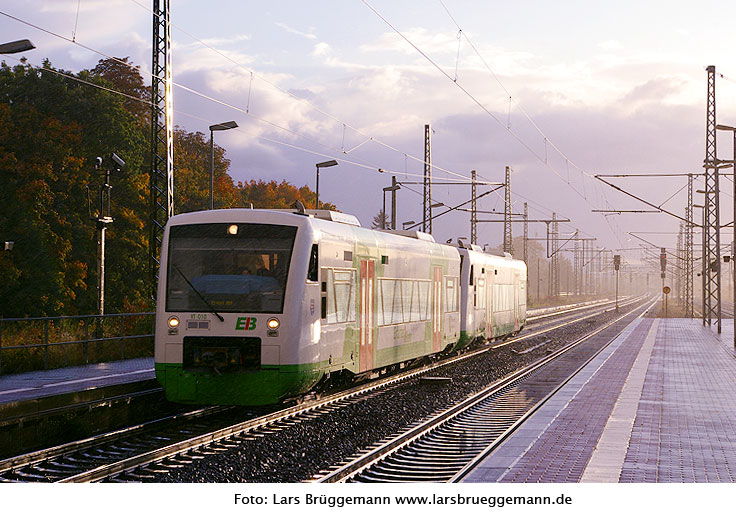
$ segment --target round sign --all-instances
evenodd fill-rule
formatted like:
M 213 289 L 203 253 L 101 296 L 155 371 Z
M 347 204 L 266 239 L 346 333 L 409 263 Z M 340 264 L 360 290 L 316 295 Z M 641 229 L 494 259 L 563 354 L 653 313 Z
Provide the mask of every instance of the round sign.
M 665 286 L 663 289 L 663 293 L 665 294 L 669 294 L 671 290 L 669 286 Z

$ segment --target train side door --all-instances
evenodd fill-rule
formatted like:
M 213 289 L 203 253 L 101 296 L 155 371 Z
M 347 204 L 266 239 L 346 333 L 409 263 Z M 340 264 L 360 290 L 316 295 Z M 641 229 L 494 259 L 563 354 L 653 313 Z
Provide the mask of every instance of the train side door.
M 489 273 L 486 273 L 485 277 L 486 287 L 486 334 L 486 338 L 489 339 L 492 337 L 493 329 L 493 289 L 492 278 Z M 488 272 L 492 271 L 488 269 Z
M 434 267 L 433 286 L 432 318 L 433 322 L 433 341 L 432 352 L 438 352 L 441 350 L 442 313 L 441 309 L 442 279 L 442 267 Z
M 375 275 L 375 261 L 371 260 L 361 260 L 360 275 L 361 300 L 360 319 L 360 362 L 359 367 L 360 371 L 373 370 L 373 341 L 374 313 L 373 311 Z
M 514 280 L 514 329 L 519 331 L 519 311 L 520 289 L 520 280 L 518 275 L 514 275 Z

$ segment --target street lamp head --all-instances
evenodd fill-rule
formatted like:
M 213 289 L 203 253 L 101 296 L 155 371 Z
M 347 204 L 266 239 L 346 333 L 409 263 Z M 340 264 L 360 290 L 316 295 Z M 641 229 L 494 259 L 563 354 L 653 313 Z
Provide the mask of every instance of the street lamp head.
M 323 168 L 330 167 L 338 165 L 338 162 L 335 160 L 331 160 L 315 164 L 317 168 Z
M 237 128 L 238 124 L 234 121 L 230 121 L 222 123 L 216 124 L 209 126 L 209 130 L 212 131 L 222 131 L 230 129 Z
M 11 54 L 23 52 L 37 48 L 29 39 L 24 39 L 2 44 L 0 44 L 0 54 Z

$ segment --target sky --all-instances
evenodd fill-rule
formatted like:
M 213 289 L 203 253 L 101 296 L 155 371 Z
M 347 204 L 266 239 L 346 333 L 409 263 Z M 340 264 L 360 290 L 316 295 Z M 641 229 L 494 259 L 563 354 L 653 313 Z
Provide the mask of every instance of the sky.
M 382 188 L 390 185 L 392 174 L 405 183 L 398 195 L 398 222 L 422 220 L 421 185 L 411 185 L 423 176 L 424 126 L 430 123 L 433 175 L 437 182 L 468 182 L 473 169 L 484 182 L 503 182 L 505 166 L 511 166 L 513 213 L 521 213 L 528 202 L 530 219 L 569 218 L 559 231 L 598 238 L 595 246 L 619 249 L 634 262 L 642 238 L 658 246 L 674 247 L 679 220 L 662 214 L 603 214 L 600 209 L 643 210 L 651 208 L 620 194 L 595 178 L 597 174 L 701 173 L 705 154 L 706 66 L 716 65 L 718 123 L 736 126 L 736 34 L 718 21 L 736 19 L 736 3 L 725 1 L 524 1 L 432 0 L 428 1 L 362 0 L 287 1 L 175 0 L 171 1 L 174 124 L 191 131 L 207 132 L 208 125 L 235 119 L 240 128 L 215 134 L 217 144 L 226 148 L 234 180 L 285 180 L 314 189 L 316 163 L 335 158 L 340 165 L 320 171 L 320 197 L 369 226 L 382 205 Z M 3 0 L 0 10 L 0 40 L 31 39 L 38 48 L 23 55 L 36 66 L 47 57 L 55 67 L 76 72 L 93 67 L 101 58 L 129 56 L 150 83 L 152 0 Z M 671 211 L 684 216 L 685 177 L 614 179 L 619 186 Z M 433 221 L 437 241 L 470 236 L 469 213 L 455 211 Z M 469 184 L 434 186 L 433 201 L 452 207 L 470 199 Z M 499 223 L 480 223 L 478 243 L 499 245 L 504 231 Z M 722 223 L 731 222 L 733 182 L 722 178 Z M 479 200 L 478 209 L 503 214 L 503 190 Z M 731 135 L 719 135 L 718 158 L 732 158 Z M 545 224 L 530 224 L 530 234 L 544 236 Z M 522 224 L 516 223 L 513 235 L 521 235 Z M 19 55 L 3 57 L 11 66 Z

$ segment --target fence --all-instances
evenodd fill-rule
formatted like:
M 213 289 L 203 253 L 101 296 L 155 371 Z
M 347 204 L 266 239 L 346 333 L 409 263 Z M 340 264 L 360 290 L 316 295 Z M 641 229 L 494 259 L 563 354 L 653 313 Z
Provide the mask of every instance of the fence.
M 61 367 L 144 356 L 153 356 L 154 312 L 140 313 L 22 318 L 0 318 L 0 374 Z

